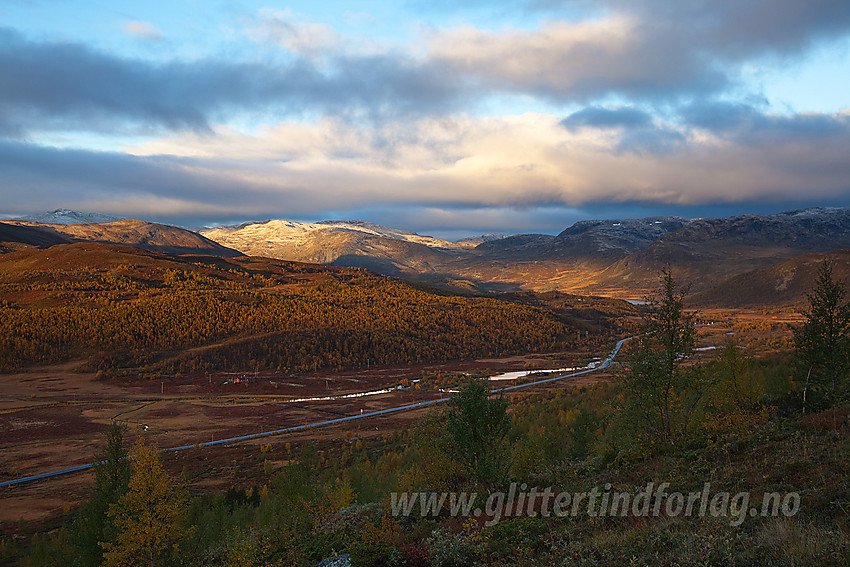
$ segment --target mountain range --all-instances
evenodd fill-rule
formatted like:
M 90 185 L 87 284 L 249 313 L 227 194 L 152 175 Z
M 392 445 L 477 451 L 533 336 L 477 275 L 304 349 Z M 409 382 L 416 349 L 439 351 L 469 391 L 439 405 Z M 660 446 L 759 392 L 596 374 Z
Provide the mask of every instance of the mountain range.
M 14 220 L 47 224 L 64 224 L 62 225 L 85 223 L 99 223 L 112 222 L 122 220 L 127 220 L 123 217 L 118 217 L 92 212 L 82 212 L 61 208 L 55 210 L 34 215 L 30 215 L 19 217 Z
M 670 267 L 678 279 L 691 283 L 695 296 L 707 304 L 744 302 L 748 304 L 799 303 L 819 261 L 828 253 L 841 267 L 850 257 L 835 252 L 850 248 L 850 209 L 819 207 L 768 215 L 746 214 L 723 218 L 658 217 L 579 221 L 555 236 L 546 234 L 490 235 L 453 242 L 358 220 L 306 223 L 277 219 L 204 229 L 197 233 L 180 228 L 134 220 L 65 224 L 12 220 L 0 225 L 0 246 L 7 250 L 22 246 L 44 247 L 61 242 L 96 241 L 128 245 L 176 254 L 202 254 L 229 257 L 246 255 L 346 267 L 357 267 L 456 291 L 483 293 L 503 291 L 557 291 L 638 299 L 655 287 L 660 269 Z M 64 219 L 90 220 L 89 214 L 55 210 Z
M 467 240 L 456 243 L 362 221 L 325 221 L 317 223 L 305 223 L 282 220 L 269 220 L 263 222 L 213 228 L 200 231 L 203 236 L 245 254 L 297 261 L 349 267 L 363 267 L 385 275 L 406 276 L 436 273 L 439 267 L 471 251 L 484 240 Z
M 194 232 L 182 228 L 136 220 L 121 220 L 105 222 L 43 223 L 13 219 L 0 222 L 0 247 L 6 251 L 32 246 L 40 248 L 57 244 L 80 242 L 97 242 L 126 245 L 150 251 L 157 251 L 173 254 L 197 254 L 228 257 L 236 257 L 244 254 L 225 247 Z M 89 218 L 83 214 L 82 218 Z
M 275 220 L 204 230 L 201 234 L 221 244 L 248 254 L 342 266 L 364 267 L 383 274 L 408 278 L 439 286 L 476 291 L 554 290 L 638 299 L 655 287 L 660 269 L 670 266 L 680 280 L 692 282 L 693 292 L 702 292 L 750 271 L 788 261 L 802 255 L 850 248 L 850 209 L 819 207 L 768 215 L 746 214 L 723 218 L 686 219 L 681 217 L 658 217 L 579 221 L 555 236 L 543 234 L 522 234 L 490 239 L 481 238 L 455 243 L 357 221 L 332 221 L 310 224 Z

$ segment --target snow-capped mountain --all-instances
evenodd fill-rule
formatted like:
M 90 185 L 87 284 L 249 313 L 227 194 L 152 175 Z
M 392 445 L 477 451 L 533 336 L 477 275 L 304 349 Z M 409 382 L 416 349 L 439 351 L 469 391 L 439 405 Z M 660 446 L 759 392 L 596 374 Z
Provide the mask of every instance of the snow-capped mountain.
M 223 226 L 202 230 L 201 234 L 228 246 L 250 253 L 249 250 L 259 244 L 265 249 L 279 248 L 282 253 L 288 248 L 298 249 L 309 245 L 322 233 L 346 231 L 355 234 L 383 238 L 421 245 L 440 250 L 450 251 L 468 249 L 474 247 L 473 243 L 456 243 L 359 220 L 331 220 L 309 223 L 277 219 L 255 222 L 232 226 Z
M 489 235 L 453 242 L 358 220 L 326 221 L 307 223 L 279 219 L 206 229 L 196 232 L 138 221 L 102 222 L 105 216 L 61 210 L 34 217 L 41 221 L 9 220 L 0 225 L 0 242 L 11 243 L 3 249 L 11 250 L 30 245 L 44 247 L 55 243 L 88 241 L 107 242 L 181 254 L 246 255 L 341 266 L 366 268 L 376 272 L 469 291 L 553 290 L 621 296 L 625 293 L 637 297 L 656 286 L 659 271 L 670 265 L 681 279 L 693 282 L 692 291 L 701 292 L 748 271 L 786 262 L 800 255 L 850 249 L 850 208 L 812 208 L 775 214 L 746 214 L 723 218 L 686 219 L 677 217 L 659 217 L 579 221 L 558 234 Z M 753 281 L 771 280 L 768 276 L 753 276 Z
M 287 260 L 366 268 L 389 275 L 433 274 L 438 267 L 472 250 L 475 242 L 456 243 L 359 220 L 325 221 L 309 223 L 275 219 L 266 221 L 232 226 L 223 226 L 200 231 L 202 235 L 225 246 L 249 255 L 270 257 Z
M 127 217 L 117 217 L 91 212 L 82 212 L 65 209 L 57 209 L 53 211 L 21 217 L 14 220 L 50 224 L 60 224 L 64 225 L 88 223 L 99 223 L 112 222 L 125 219 Z

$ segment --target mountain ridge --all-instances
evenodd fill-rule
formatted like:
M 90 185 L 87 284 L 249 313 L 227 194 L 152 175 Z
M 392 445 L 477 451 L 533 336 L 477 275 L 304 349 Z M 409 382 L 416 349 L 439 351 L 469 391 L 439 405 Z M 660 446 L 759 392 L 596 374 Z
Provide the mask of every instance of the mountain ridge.
M 706 290 L 726 279 L 759 268 L 787 261 L 804 254 L 821 253 L 850 248 L 850 208 L 836 208 L 816 207 L 767 215 L 745 214 L 722 218 L 695 219 L 680 229 L 663 235 L 644 249 L 614 263 L 600 273 L 601 285 L 588 287 L 589 291 L 599 292 L 606 287 L 629 285 L 650 289 L 659 270 L 668 266 L 675 268 L 683 279 L 694 282 L 693 292 Z
M 748 273 L 779 264 L 807 254 L 823 254 L 850 248 L 850 208 L 815 207 L 772 214 L 744 214 L 727 217 L 688 219 L 674 216 L 577 221 L 556 235 L 542 234 L 492 235 L 453 242 L 360 220 L 328 220 L 311 223 L 274 219 L 205 229 L 197 233 L 166 225 L 130 220 L 101 223 L 43 224 L 11 219 L 0 227 L 0 241 L 7 241 L 4 251 L 30 245 L 40 247 L 67 241 L 100 241 L 174 252 L 226 256 L 248 255 L 342 267 L 355 267 L 465 293 L 482 293 L 512 291 L 556 291 L 627 298 L 639 298 L 656 287 L 659 270 L 670 267 L 682 282 L 693 282 L 693 293 L 706 293 L 738 277 L 746 280 Z M 743 294 L 746 286 L 729 284 Z
M 61 224 L 55 223 L 40 223 L 13 219 L 4 221 L 5 225 L 14 226 L 43 234 L 53 235 L 55 245 L 63 240 L 70 242 L 100 242 L 114 244 L 130 245 L 144 250 L 161 251 L 176 254 L 197 254 L 227 257 L 234 257 L 242 255 L 239 251 L 230 249 L 191 231 L 177 227 L 132 219 L 105 222 Z M 29 243 L 37 247 L 44 247 L 35 243 Z
M 117 217 L 94 212 L 82 212 L 61 208 L 47 212 L 19 217 L 13 220 L 32 222 L 43 224 L 72 224 L 113 222 L 121 220 L 127 220 L 127 217 Z
M 823 253 L 823 252 L 804 254 L 783 262 L 762 267 L 731 277 L 718 285 L 693 295 L 691 301 L 697 305 L 707 307 L 733 307 L 744 308 L 775 307 L 780 306 L 802 309 L 808 307 L 807 295 L 817 284 L 818 270 L 824 261 L 831 261 L 833 268 L 833 275 L 836 282 L 850 283 L 850 248 Z
M 239 241 L 242 234 L 263 238 L 272 238 L 283 242 L 292 241 L 301 245 L 307 236 L 315 232 L 331 230 L 342 230 L 405 241 L 445 250 L 467 249 L 473 246 L 469 243 L 457 243 L 419 234 L 409 231 L 388 227 L 367 221 L 357 220 L 324 220 L 311 223 L 281 219 L 269 219 L 264 221 L 248 222 L 237 225 L 224 225 L 201 230 L 199 233 L 206 236 L 212 235 L 219 238 L 228 238 L 235 242 Z

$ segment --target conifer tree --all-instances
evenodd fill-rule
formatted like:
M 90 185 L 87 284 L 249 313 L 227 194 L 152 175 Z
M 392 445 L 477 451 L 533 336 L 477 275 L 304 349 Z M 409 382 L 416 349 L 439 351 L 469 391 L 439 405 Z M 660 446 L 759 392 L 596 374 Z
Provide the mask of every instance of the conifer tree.
M 687 286 L 683 287 L 676 282 L 669 269 L 661 271 L 659 288 L 653 294 L 646 298 L 647 310 L 641 334 L 636 340 L 625 381 L 626 387 L 626 404 L 636 422 L 636 427 L 663 445 L 677 445 L 681 439 L 687 435 L 691 417 L 701 397 L 700 373 L 684 367 L 682 363 L 693 351 L 696 337 L 694 312 L 687 312 L 683 304 L 688 291 Z
M 146 443 L 141 435 L 134 448 L 132 459 L 132 475 L 129 481 L 129 489 L 118 502 L 110 506 L 109 516 L 114 523 L 117 533 L 113 541 L 101 541 L 106 567 L 121 567 L 131 565 L 146 565 L 153 567 L 172 563 L 179 542 L 187 535 L 181 525 L 187 506 L 187 494 L 175 484 L 163 468 L 156 448 Z
M 489 385 L 487 381 L 473 378 L 463 385 L 448 403 L 449 407 L 445 414 L 446 427 L 450 440 L 449 453 L 458 461 L 464 464 L 480 483 L 490 491 L 505 477 L 510 466 L 507 456 L 505 440 L 510 424 L 507 414 L 507 401 L 501 397 L 493 400 L 489 399 Z
M 87 567 L 96 567 L 103 562 L 103 549 L 98 542 L 111 540 L 115 535 L 115 526 L 108 515 L 110 504 L 117 502 L 127 492 L 130 475 L 130 466 L 127 448 L 125 444 L 126 426 L 113 423 L 105 433 L 106 444 L 98 455 L 95 468 L 95 484 L 89 501 L 83 506 L 74 522 L 70 527 L 68 539 L 72 556 L 69 560 L 75 565 Z
M 810 308 L 802 313 L 805 320 L 803 324 L 795 329 L 795 343 L 798 359 L 806 376 L 804 391 L 804 409 L 807 401 L 816 405 L 833 403 L 846 392 L 850 367 L 850 305 L 846 300 L 846 286 L 835 281 L 833 276 L 834 266 L 828 259 L 822 263 L 818 270 L 817 282 L 811 293 L 807 294 Z

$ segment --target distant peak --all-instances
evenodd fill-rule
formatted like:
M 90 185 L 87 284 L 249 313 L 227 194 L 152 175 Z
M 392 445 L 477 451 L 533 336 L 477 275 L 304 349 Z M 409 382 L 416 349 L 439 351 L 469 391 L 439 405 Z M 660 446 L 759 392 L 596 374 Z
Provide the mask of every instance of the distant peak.
M 500 233 L 489 233 L 477 236 L 472 236 L 460 239 L 457 241 L 458 243 L 469 242 L 489 242 L 504 239 L 515 235 L 508 233 Z
M 356 219 L 344 219 L 336 220 L 330 219 L 332 220 L 326 220 L 318 221 L 314 224 L 345 224 L 358 226 L 365 225 L 372 225 L 376 223 L 373 223 Z
M 48 212 L 26 216 L 16 219 L 22 221 L 52 224 L 64 224 L 101 223 L 118 221 L 124 219 L 120 217 L 116 217 L 93 212 L 82 212 L 61 208 Z

